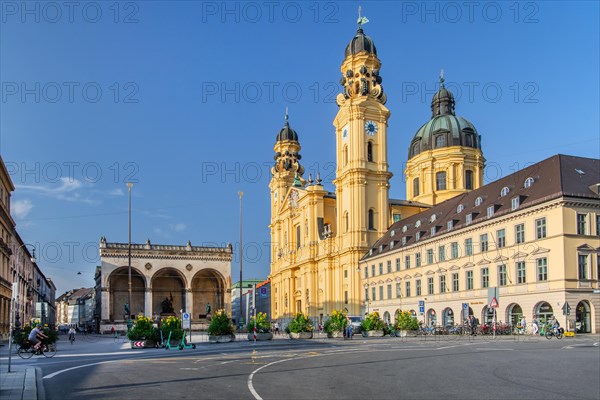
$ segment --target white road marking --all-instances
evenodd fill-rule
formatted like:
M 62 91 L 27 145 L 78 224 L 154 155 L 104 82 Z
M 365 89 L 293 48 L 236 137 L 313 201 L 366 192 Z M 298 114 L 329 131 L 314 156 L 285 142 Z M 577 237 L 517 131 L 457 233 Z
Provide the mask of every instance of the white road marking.
M 254 389 L 252 381 L 255 374 L 264 368 L 273 365 L 283 362 L 291 360 L 293 360 L 293 358 L 287 358 L 289 359 L 278 360 L 262 366 L 255 370 L 249 375 L 248 382 L 248 386 L 249 390 L 256 400 L 262 400 L 262 398 Z
M 474 350 L 481 351 L 513 351 L 513 349 L 509 349 L 493 348 L 477 348 Z
M 88 364 L 82 365 L 77 366 L 57 371 L 48 375 L 45 376 L 41 379 L 50 379 L 62 373 L 81 368 L 97 365 L 119 362 L 124 361 L 122 360 L 113 360 L 109 361 L 105 361 Z

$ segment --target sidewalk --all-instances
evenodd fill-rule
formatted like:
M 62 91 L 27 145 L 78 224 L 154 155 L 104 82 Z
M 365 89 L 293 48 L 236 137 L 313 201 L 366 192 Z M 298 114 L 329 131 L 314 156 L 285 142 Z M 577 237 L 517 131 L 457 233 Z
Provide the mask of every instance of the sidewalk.
M 36 376 L 40 373 L 35 367 L 29 366 L 11 365 L 11 372 L 8 374 L 8 364 L 3 362 L 1 366 L 0 375 L 0 398 L 3 400 L 38 400 L 38 388 Z M 43 399 L 43 395 L 39 397 Z

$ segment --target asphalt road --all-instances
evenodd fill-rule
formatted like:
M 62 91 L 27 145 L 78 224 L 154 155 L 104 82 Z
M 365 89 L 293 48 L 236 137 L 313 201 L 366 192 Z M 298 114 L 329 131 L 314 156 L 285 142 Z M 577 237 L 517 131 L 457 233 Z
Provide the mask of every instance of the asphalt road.
M 93 344 L 76 343 L 69 352 L 68 341 L 54 359 L 32 358 L 42 370 L 47 400 L 88 399 L 218 399 L 455 399 L 600 399 L 600 354 L 598 335 L 563 340 L 538 338 L 523 341 L 503 340 L 489 341 L 484 339 L 447 341 L 422 341 L 415 338 L 405 341 L 395 338 L 302 341 L 279 340 L 253 345 L 247 342 L 212 345 L 200 344 L 196 350 L 127 350 L 127 344 L 114 344 L 105 339 Z

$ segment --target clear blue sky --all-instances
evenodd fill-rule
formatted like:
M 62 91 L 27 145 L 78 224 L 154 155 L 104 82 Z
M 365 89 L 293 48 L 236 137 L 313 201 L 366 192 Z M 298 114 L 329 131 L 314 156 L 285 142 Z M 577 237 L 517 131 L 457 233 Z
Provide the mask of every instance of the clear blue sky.
M 58 294 L 73 287 L 93 286 L 93 268 L 99 264 L 97 249 L 100 235 L 117 242 L 127 242 L 127 179 L 133 179 L 133 241 L 169 244 L 234 244 L 237 251 L 239 212 L 238 190 L 244 191 L 244 277 L 265 278 L 269 270 L 269 173 L 275 137 L 283 125 L 285 108 L 289 107 L 291 125 L 298 131 L 307 172 L 320 170 L 330 191 L 335 159 L 333 125 L 344 48 L 355 34 L 358 2 L 173 2 L 148 1 L 112 2 L 80 2 L 71 8 L 60 2 L 2 2 L 0 32 L 0 150 L 15 183 L 12 212 L 24 241 L 37 244 L 39 265 L 58 285 Z M 405 198 L 403 174 L 409 140 L 430 117 L 430 100 L 443 67 L 448 88 L 456 94 L 456 112 L 470 120 L 481 134 L 488 182 L 557 153 L 599 158 L 600 154 L 599 123 L 599 2 L 477 2 L 471 9 L 462 2 L 362 2 L 363 14 L 371 21 L 363 27 L 376 43 L 391 116 L 388 153 L 393 177 L 390 196 Z M 231 268 L 234 282 L 239 275 L 237 256 Z

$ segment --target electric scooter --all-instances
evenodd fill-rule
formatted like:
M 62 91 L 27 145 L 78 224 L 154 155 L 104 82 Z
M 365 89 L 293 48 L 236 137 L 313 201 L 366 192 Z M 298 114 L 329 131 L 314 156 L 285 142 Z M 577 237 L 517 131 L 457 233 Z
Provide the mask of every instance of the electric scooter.
M 178 350 L 183 350 L 185 348 L 190 348 L 194 349 L 196 348 L 195 344 L 191 343 L 188 344 L 186 341 L 186 335 L 184 331 L 184 335 L 182 337 L 181 342 L 178 347 L 180 349 Z

